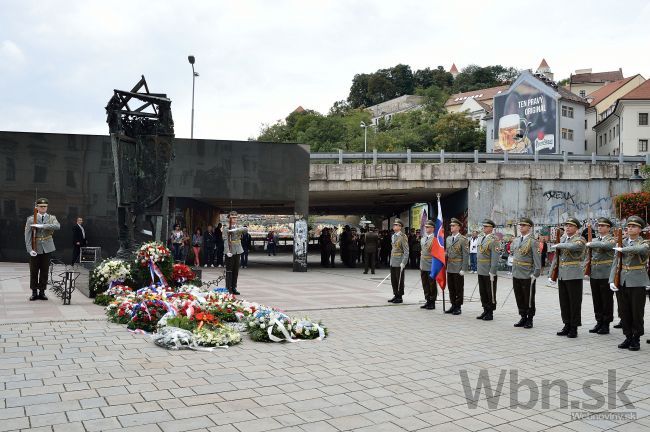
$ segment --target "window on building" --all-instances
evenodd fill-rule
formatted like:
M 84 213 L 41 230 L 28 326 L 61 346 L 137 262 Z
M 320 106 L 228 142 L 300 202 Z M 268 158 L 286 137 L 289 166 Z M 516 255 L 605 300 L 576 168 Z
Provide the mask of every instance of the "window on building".
M 612 131 L 613 130 L 609 129 L 608 134 L 608 142 L 612 140 Z
M 573 107 L 565 106 L 563 104 L 562 109 L 562 116 L 564 117 L 573 118 L 574 116 L 574 111 Z
M 34 183 L 45 183 L 47 180 L 47 166 L 43 165 L 39 166 L 40 165 L 35 165 L 34 168 L 34 175 L 33 179 Z
M 598 138 L 598 143 L 599 147 L 602 147 L 603 143 L 602 140 L 602 135 L 599 135 Z
M 616 125 L 614 129 L 615 131 L 615 136 L 618 136 L 619 134 L 619 125 Z
M 585 97 L 586 95 L 586 91 L 584 90 L 580 90 L 579 94 L 581 97 Z
M 66 180 L 66 184 L 67 186 L 72 188 L 76 188 L 76 182 L 75 175 L 74 171 L 70 170 L 67 170 Z
M 639 126 L 648 126 L 648 113 L 639 113 L 638 116 L 638 122 Z
M 585 138 L 584 145 L 584 149 L 586 153 L 588 146 L 588 145 L 587 141 Z
M 647 152 L 648 150 L 648 139 L 639 139 L 638 144 L 638 152 Z
M 8 181 L 15 181 L 16 173 L 15 163 L 14 159 L 10 157 L 6 157 L 6 173 L 5 180 Z
M 561 132 L 562 136 L 562 139 L 567 139 L 565 140 L 573 141 L 574 132 L 572 129 L 562 128 Z
M 586 130 L 588 128 L 587 119 L 585 119 L 584 122 L 584 129 Z

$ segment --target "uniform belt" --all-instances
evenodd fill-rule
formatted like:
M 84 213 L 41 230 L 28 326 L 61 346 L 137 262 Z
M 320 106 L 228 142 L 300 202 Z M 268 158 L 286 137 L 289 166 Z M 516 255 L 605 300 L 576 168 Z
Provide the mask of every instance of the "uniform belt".
M 241 242 L 241 240 L 232 240 L 231 243 L 234 244 L 240 244 Z
M 392 252 L 391 255 L 394 256 L 403 256 L 403 253 L 401 252 Z
M 646 266 L 644 265 L 628 266 L 624 265 L 621 267 L 627 271 L 633 270 L 637 270 L 646 269 Z
M 591 263 L 592 265 L 609 264 L 610 264 L 614 261 L 612 260 L 592 260 Z
M 560 262 L 560 266 L 566 266 L 577 265 L 581 264 L 581 261 L 566 261 L 564 262 Z
M 530 267 L 534 266 L 533 265 L 533 263 L 531 262 L 522 261 L 518 260 L 513 260 L 513 263 L 516 264 L 523 266 Z
M 461 262 L 462 260 L 462 258 L 448 258 L 448 261 L 451 262 Z
M 477 261 L 482 262 L 491 262 L 491 259 L 487 258 L 489 259 L 485 259 L 481 258 Z
M 48 240 L 52 238 L 52 235 L 48 236 L 40 237 L 36 237 L 37 240 Z

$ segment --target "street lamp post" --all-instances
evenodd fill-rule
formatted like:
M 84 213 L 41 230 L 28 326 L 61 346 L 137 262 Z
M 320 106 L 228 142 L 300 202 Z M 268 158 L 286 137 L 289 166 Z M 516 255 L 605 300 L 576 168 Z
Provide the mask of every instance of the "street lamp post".
M 194 69 L 195 58 L 193 55 L 189 55 L 188 60 L 192 67 L 193 74 L 192 93 L 192 99 L 191 122 L 191 140 L 193 140 L 194 117 L 194 106 L 195 84 L 195 78 L 200 75 Z
M 364 129 L 364 153 L 367 153 L 367 126 L 364 121 L 361 121 L 360 126 L 360 127 Z

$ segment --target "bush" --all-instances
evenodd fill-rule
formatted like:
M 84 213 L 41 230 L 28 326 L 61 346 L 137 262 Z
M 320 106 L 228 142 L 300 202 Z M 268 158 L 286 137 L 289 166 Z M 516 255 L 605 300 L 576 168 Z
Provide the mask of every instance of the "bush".
M 112 296 L 101 294 L 97 294 L 94 300 L 94 304 L 95 304 L 103 306 L 107 306 L 108 305 L 115 300 Z

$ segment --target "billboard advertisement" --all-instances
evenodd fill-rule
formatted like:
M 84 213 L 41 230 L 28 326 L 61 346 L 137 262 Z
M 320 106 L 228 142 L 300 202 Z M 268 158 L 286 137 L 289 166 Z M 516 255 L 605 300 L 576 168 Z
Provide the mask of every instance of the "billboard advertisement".
M 557 102 L 554 96 L 550 95 L 524 81 L 508 92 L 494 97 L 494 152 L 501 153 L 506 151 L 510 153 L 556 153 L 559 142 L 557 131 Z
M 418 203 L 411 206 L 410 217 L 410 228 L 420 229 L 423 230 L 427 219 L 430 219 L 430 215 L 428 215 L 428 203 Z

